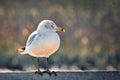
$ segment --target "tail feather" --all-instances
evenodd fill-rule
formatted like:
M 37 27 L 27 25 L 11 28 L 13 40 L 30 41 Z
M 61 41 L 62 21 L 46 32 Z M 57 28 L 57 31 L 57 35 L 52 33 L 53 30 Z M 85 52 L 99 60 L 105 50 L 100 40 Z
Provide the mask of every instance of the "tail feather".
M 25 51 L 25 49 L 27 48 L 23 47 L 16 50 L 17 51 L 21 53 L 19 54 L 27 54 Z
M 16 50 L 17 51 L 22 53 L 20 54 L 25 54 L 24 51 L 25 51 L 25 47 L 23 47 Z

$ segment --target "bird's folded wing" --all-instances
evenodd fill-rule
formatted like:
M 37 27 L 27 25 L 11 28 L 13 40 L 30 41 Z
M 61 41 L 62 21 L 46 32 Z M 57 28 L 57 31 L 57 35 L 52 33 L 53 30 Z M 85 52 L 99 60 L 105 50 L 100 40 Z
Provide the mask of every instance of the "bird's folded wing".
M 23 47 L 16 50 L 22 53 L 20 54 L 26 54 L 26 52 L 24 52 L 27 47 L 32 43 L 37 33 L 35 30 L 29 37 L 26 44 L 26 47 Z
M 35 38 L 35 37 L 37 34 L 37 32 L 35 31 L 32 33 L 31 34 L 28 39 L 26 44 L 26 48 L 27 47 L 32 43 Z

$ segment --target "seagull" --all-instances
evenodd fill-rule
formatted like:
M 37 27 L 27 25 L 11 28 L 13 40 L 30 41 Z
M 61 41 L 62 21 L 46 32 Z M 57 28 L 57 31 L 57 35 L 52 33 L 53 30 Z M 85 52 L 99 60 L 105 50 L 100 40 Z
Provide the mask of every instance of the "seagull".
M 35 31 L 31 33 L 27 40 L 26 45 L 27 46 L 17 49 L 17 51 L 18 51 L 22 54 L 28 54 L 32 56 L 37 58 L 37 69 L 36 73 L 42 74 L 42 73 L 39 68 L 39 58 L 42 57 L 46 57 L 47 61 L 47 68 L 45 72 L 49 73 L 50 74 L 52 73 L 50 72 L 48 63 L 49 61 L 49 56 L 56 52 L 58 49 L 60 45 L 60 38 L 57 32 L 57 31 L 61 32 L 65 32 L 65 29 L 61 28 L 62 27 L 57 27 L 57 25 L 51 20 L 43 20 L 43 22 L 42 20 Z

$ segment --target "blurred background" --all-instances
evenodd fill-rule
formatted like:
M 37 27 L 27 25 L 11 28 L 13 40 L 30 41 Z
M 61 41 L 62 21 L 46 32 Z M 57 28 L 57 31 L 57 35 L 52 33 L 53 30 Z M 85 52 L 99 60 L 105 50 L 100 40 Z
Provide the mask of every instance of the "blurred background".
M 22 55 L 17 52 L 16 49 L 21 47 L 25 45 L 28 37 L 31 32 L 35 30 L 40 22 L 41 21 L 45 19 L 49 19 L 52 20 L 59 26 L 66 29 L 66 33 L 59 33 L 59 34 L 61 38 L 61 44 L 59 49 L 55 54 L 50 56 L 50 60 L 49 63 L 51 68 L 65 69 L 72 70 L 120 70 L 120 16 L 120 0 L 0 0 L 0 69 L 19 70 L 35 70 L 36 58 L 32 57 L 28 55 Z M 45 68 L 46 62 L 45 58 L 41 58 L 41 63 L 42 68 Z

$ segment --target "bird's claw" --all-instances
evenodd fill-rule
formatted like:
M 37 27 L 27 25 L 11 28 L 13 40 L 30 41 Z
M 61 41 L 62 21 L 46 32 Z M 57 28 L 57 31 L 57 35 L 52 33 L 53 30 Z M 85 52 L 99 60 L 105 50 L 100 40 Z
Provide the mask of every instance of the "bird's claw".
M 36 71 L 35 74 L 38 74 L 42 76 L 45 72 L 46 73 L 50 75 L 48 76 L 52 76 L 53 73 L 56 77 L 57 75 L 57 73 L 53 71 L 52 72 L 48 70 L 42 72 L 40 71 Z
M 42 76 L 44 74 L 40 71 L 36 71 L 35 74 L 38 74 Z
M 52 75 L 53 73 L 56 77 L 57 75 L 57 73 L 53 71 L 52 72 L 48 70 L 47 71 L 43 71 L 43 73 L 46 73 L 50 75 L 51 77 Z

